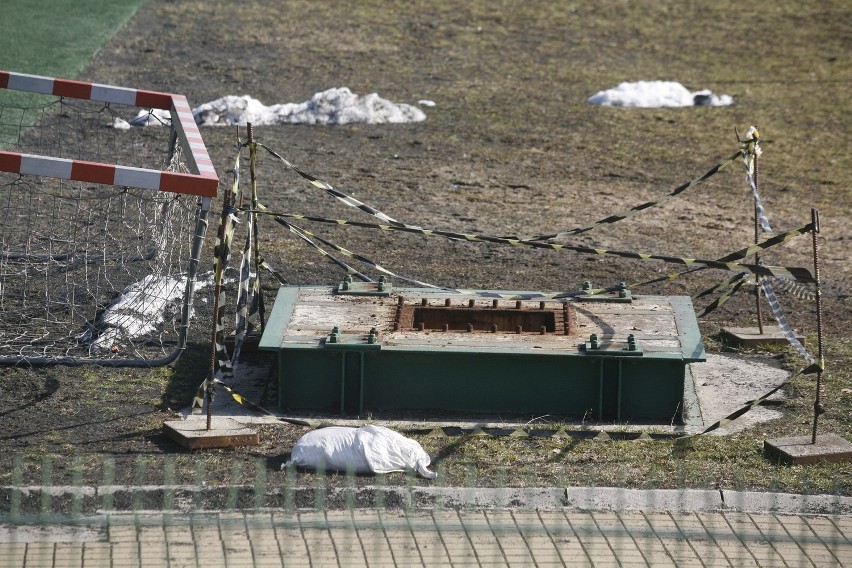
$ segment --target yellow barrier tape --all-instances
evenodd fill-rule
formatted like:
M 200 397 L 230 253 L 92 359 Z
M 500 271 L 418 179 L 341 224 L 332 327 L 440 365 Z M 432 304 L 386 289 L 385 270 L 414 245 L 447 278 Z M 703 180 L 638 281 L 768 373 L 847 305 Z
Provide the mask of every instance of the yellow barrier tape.
M 814 278 L 807 268 L 746 264 L 729 261 L 688 258 L 648 253 L 602 249 L 543 241 L 535 241 L 498 237 L 480 234 L 471 234 L 416 227 L 379 224 L 337 219 L 331 219 L 313 216 L 266 211 L 265 213 L 282 219 L 292 219 L 389 231 L 405 232 L 430 236 L 436 236 L 473 242 L 483 242 L 555 250 L 571 251 L 586 254 L 591 254 L 643 260 L 654 260 L 670 263 L 700 266 L 731 271 L 741 271 L 759 275 L 783 277 L 802 282 L 815 282 Z

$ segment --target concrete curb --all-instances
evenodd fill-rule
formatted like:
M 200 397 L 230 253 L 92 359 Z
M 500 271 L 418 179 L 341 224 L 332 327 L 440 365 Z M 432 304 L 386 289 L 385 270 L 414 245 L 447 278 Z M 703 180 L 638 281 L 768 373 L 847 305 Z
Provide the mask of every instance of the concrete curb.
M 420 509 L 487 509 L 597 511 L 696 512 L 725 511 L 763 513 L 852 516 L 852 497 L 828 495 L 808 495 L 689 489 L 649 490 L 603 487 L 539 488 L 467 488 L 420 486 L 372 486 L 343 488 L 285 487 L 267 488 L 259 494 L 254 486 L 183 486 L 52 486 L 0 487 L 0 513 L 15 515 L 86 513 L 113 511 L 166 511 L 189 512 L 264 509 Z
M 727 490 L 695 490 L 691 489 L 669 490 L 641 490 L 621 488 L 589 487 L 580 487 L 566 489 L 566 508 L 583 511 L 664 511 L 681 512 L 704 511 L 729 511 L 759 513 L 823 515 L 852 515 L 852 497 L 825 495 L 807 495 L 776 493 L 742 492 Z

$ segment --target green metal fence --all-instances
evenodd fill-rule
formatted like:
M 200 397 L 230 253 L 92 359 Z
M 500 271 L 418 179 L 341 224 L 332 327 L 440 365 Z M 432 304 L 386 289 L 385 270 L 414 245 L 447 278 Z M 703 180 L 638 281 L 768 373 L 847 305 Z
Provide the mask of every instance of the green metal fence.
M 420 479 L 410 473 L 368 476 L 331 472 L 283 471 L 283 483 L 267 474 L 268 462 L 258 459 L 252 472 L 232 471 L 233 477 L 213 479 L 201 465 L 184 472 L 184 463 L 172 457 L 155 462 L 146 456 L 123 463 L 110 457 L 100 460 L 101 483 L 88 485 L 90 473 L 78 459 L 70 473 L 53 460 L 29 463 L 18 458 L 9 484 L 0 487 L 0 566 L 437 566 L 658 565 L 693 566 L 842 566 L 852 558 L 852 498 L 818 495 L 749 492 L 723 488 L 699 489 L 648 489 L 573 486 L 535 487 L 510 478 L 503 487 L 479 487 L 472 476 L 467 486 L 449 486 Z

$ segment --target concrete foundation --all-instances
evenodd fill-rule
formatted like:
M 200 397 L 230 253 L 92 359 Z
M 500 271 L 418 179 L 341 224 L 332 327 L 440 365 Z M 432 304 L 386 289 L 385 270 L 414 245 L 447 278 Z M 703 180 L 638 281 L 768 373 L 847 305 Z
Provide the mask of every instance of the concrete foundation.
M 816 443 L 812 443 L 812 436 L 805 436 L 764 440 L 764 449 L 767 454 L 781 460 L 784 463 L 800 465 L 816 463 L 822 461 L 852 461 L 852 443 L 834 434 L 829 433 L 816 436 Z
M 722 331 L 729 343 L 737 346 L 744 347 L 781 346 L 786 345 L 788 341 L 782 330 L 776 327 L 764 326 L 763 334 L 758 327 L 728 328 L 723 328 Z M 805 340 L 804 336 L 796 334 L 796 337 L 804 346 Z
M 235 420 L 225 417 L 212 417 L 210 430 L 208 430 L 206 416 L 190 417 L 185 420 L 164 421 L 164 434 L 175 442 L 188 449 L 206 449 L 258 445 L 260 441 L 257 431 L 246 427 Z

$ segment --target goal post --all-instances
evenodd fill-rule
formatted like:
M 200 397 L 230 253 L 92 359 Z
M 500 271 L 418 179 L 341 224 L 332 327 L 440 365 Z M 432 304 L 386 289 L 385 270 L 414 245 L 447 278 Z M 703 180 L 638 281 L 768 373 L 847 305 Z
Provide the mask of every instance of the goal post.
M 218 178 L 192 114 L 192 110 L 184 96 L 69 80 L 51 78 L 5 71 L 0 71 L 0 88 L 115 105 L 121 105 L 164 110 L 170 112 L 171 124 L 184 155 L 188 172 L 164 171 L 22 153 L 0 151 L 0 170 L 16 173 L 39 175 L 144 189 L 150 189 L 212 197 L 217 194 Z
M 154 366 L 173 362 L 185 347 L 202 245 L 205 237 L 212 200 L 216 196 L 219 181 L 185 96 L 181 95 L 0 71 L 0 260 L 0 364 L 94 364 L 114 366 Z M 3 96 L 16 91 L 26 96 Z

